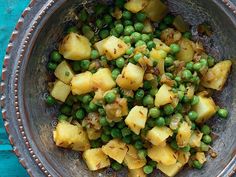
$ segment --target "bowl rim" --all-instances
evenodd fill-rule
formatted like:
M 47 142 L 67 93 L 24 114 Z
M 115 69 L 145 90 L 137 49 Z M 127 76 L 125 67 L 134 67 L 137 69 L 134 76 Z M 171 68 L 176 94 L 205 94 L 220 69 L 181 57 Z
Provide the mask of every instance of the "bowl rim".
M 14 152 L 19 159 L 19 161 L 27 171 L 30 176 L 39 176 L 33 171 L 41 169 L 41 173 L 49 177 L 53 176 L 50 173 L 34 152 L 33 148 L 31 147 L 30 142 L 26 136 L 24 127 L 22 123 L 22 119 L 20 113 L 20 106 L 18 98 L 18 81 L 20 66 L 28 44 L 31 39 L 31 34 L 37 27 L 39 23 L 43 17 L 49 10 L 52 7 L 57 3 L 57 0 L 43 0 L 39 1 L 35 0 L 31 0 L 28 6 L 26 7 L 17 23 L 15 28 L 11 35 L 9 43 L 6 50 L 6 54 L 4 58 L 2 72 L 2 79 L 0 85 L 0 92 L 1 96 L 0 103 L 4 125 Z M 10 111 L 8 106 L 9 102 L 7 99 L 8 89 L 7 91 L 9 78 L 10 76 L 14 81 L 14 85 L 13 89 L 14 95 L 15 116 L 18 122 L 17 127 L 19 135 L 18 140 L 17 137 L 14 133 L 9 122 L 11 118 L 8 116 L 8 112 Z M 12 70 L 9 64 L 12 59 L 13 61 L 12 54 L 16 52 L 13 50 L 15 41 L 25 42 L 24 43 L 17 63 L 17 67 Z M 236 172 L 236 154 L 227 165 L 218 176 L 222 175 L 226 172 L 227 176 L 233 176 Z M 217 3 L 223 3 L 236 17 L 236 7 L 232 1 L 228 0 L 222 0 L 219 2 L 214 1 Z M 27 24 L 31 26 L 30 27 L 29 33 L 26 37 L 22 37 L 26 31 L 22 30 L 23 24 Z M 29 158 L 32 159 L 36 166 L 32 168 L 29 164 Z M 33 16 L 33 26 L 31 21 L 24 21 L 28 16 Z M 19 141 L 23 141 L 25 146 L 23 148 L 19 145 Z M 26 146 L 27 150 L 27 153 L 24 153 L 23 151 Z M 59 2 L 65 3 L 67 0 L 62 0 Z M 29 155 L 30 157 L 25 156 Z

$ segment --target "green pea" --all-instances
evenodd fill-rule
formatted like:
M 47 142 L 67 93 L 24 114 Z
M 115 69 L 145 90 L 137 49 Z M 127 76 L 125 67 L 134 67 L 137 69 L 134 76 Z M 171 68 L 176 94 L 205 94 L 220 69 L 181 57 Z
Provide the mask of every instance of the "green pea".
M 167 115 L 171 115 L 174 111 L 174 107 L 170 104 L 168 104 L 164 106 L 164 113 Z
M 148 165 L 149 165 L 154 168 L 156 168 L 157 162 L 152 160 L 151 159 L 148 163 Z
M 137 41 L 141 40 L 141 34 L 137 32 L 135 32 L 131 34 L 131 38 L 132 42 L 136 43 Z
M 121 170 L 123 166 L 119 163 L 115 161 L 111 163 L 111 166 L 113 170 L 117 171 Z
M 105 24 L 109 24 L 112 23 L 112 19 L 113 21 L 112 16 L 108 15 L 106 15 L 105 14 L 104 19 Z
M 184 32 L 183 35 L 184 38 L 191 39 L 192 37 L 192 36 L 191 32 Z
M 176 141 L 174 140 L 172 140 L 170 144 L 171 148 L 175 150 L 179 150 L 179 148 Z
M 108 135 L 104 134 L 101 135 L 101 139 L 104 143 L 108 143 L 111 139 L 112 138 Z
M 132 17 L 132 13 L 128 11 L 124 10 L 126 11 L 123 11 L 122 16 L 122 18 L 126 20 L 130 20 Z
M 185 69 L 182 73 L 182 77 L 187 80 L 190 80 L 192 77 L 192 75 L 191 71 L 186 69 L 186 71 Z
M 171 44 L 170 47 L 172 53 L 175 54 L 179 52 L 180 50 L 180 46 L 177 44 Z
M 88 94 L 87 94 L 83 96 L 82 100 L 83 104 L 88 104 L 92 99 L 92 97 Z
M 136 15 L 136 19 L 141 22 L 143 22 L 146 18 L 147 17 L 145 13 L 143 12 L 138 12 Z
M 156 46 L 155 42 L 151 41 L 148 41 L 147 44 L 148 49 L 151 51 L 153 47 L 154 49 Z
M 131 130 L 127 127 L 123 128 L 122 128 L 121 132 L 123 137 L 125 137 L 131 134 Z
M 107 121 L 108 126 L 104 126 L 102 127 L 103 129 L 103 133 L 107 135 L 110 135 L 111 133 L 111 129 L 108 122 Z
M 119 68 L 123 68 L 125 64 L 125 61 L 123 57 L 121 57 L 117 59 L 116 62 L 116 66 Z
M 116 94 L 113 92 L 109 92 L 105 94 L 104 98 L 107 103 L 113 103 L 114 102 L 116 98 Z
M 138 53 L 134 55 L 134 60 L 137 62 L 139 62 L 137 61 L 143 57 L 142 53 Z
M 123 143 L 124 141 L 126 144 L 130 144 L 132 140 L 132 136 L 129 135 L 122 138 Z
M 194 160 L 193 163 L 193 167 L 200 170 L 202 167 L 203 166 L 198 160 Z
M 157 38 L 160 38 L 161 36 L 161 32 L 162 34 L 161 30 L 157 30 L 154 32 L 154 36 Z
M 206 135 L 210 134 L 211 132 L 211 128 L 207 125 L 203 125 L 201 128 L 201 132 Z
M 78 33 L 78 30 L 76 26 L 72 26 L 70 27 L 66 30 L 67 34 L 72 33 Z
M 202 66 L 208 66 L 208 62 L 207 59 L 200 59 L 200 64 L 201 62 Z
M 202 68 L 202 64 L 198 62 L 194 64 L 193 67 L 194 71 L 198 71 Z
M 97 19 L 95 23 L 98 29 L 101 29 L 103 26 L 103 21 L 101 19 Z
M 196 124 L 192 122 L 191 126 L 191 130 L 195 130 L 196 128 Z
M 120 73 L 120 70 L 118 69 L 114 69 L 112 72 L 112 77 L 115 81 L 116 79 Z
M 124 36 L 123 40 L 126 44 L 131 43 L 131 38 L 128 36 Z
M 163 117 L 159 117 L 155 120 L 155 124 L 160 127 L 166 126 L 165 125 L 165 119 Z
M 120 121 L 119 123 L 118 121 L 117 127 L 120 129 L 124 128 L 126 125 L 124 121 Z
M 134 133 L 132 133 L 132 140 L 135 141 L 140 140 L 140 136 Z
M 60 111 L 61 113 L 66 115 L 69 116 L 71 115 L 72 108 L 70 106 L 66 105 L 62 105 L 60 109 Z
M 176 75 L 175 80 L 178 84 L 179 83 L 182 81 L 181 77 L 177 76 Z
M 143 168 L 144 173 L 147 174 L 151 174 L 153 171 L 153 167 L 149 165 L 145 165 Z
M 92 31 L 92 28 L 88 25 L 83 25 L 82 30 L 83 34 L 90 33 L 88 32 Z
M 142 89 L 138 89 L 135 94 L 135 98 L 137 101 L 141 101 L 143 98 L 145 93 L 144 92 Z
M 168 55 L 165 59 L 165 67 L 169 67 L 173 65 L 174 61 L 172 57 L 168 57 Z
M 208 152 L 209 148 L 209 145 L 208 145 L 203 142 L 201 142 L 200 146 L 200 150 L 206 152 Z
M 49 62 L 47 66 L 49 70 L 53 71 L 57 68 L 57 64 L 55 63 Z
M 136 42 L 135 47 L 146 45 L 146 43 L 144 41 L 140 40 Z
M 83 120 L 85 116 L 85 111 L 84 110 L 80 108 L 80 109 L 77 110 L 75 114 L 76 118 L 80 120 Z
M 106 114 L 105 110 L 102 108 L 98 108 L 98 111 L 101 116 L 105 116 Z
M 197 76 L 193 76 L 190 80 L 191 82 L 197 85 L 200 83 L 200 78 Z
M 88 106 L 88 107 L 90 111 L 91 112 L 95 112 L 97 109 L 97 105 L 95 103 L 91 102 L 90 102 Z
M 207 144 L 209 144 L 213 141 L 212 140 L 211 136 L 207 135 L 205 135 L 202 137 L 202 141 Z
M 52 106 L 53 105 L 57 104 L 56 103 L 56 101 L 52 96 L 48 95 L 50 96 L 47 96 L 46 101 L 47 104 Z
M 149 42 L 151 40 L 149 35 L 147 34 L 142 34 L 141 38 L 143 42 L 144 41 L 145 42 Z M 153 42 L 153 41 L 152 40 L 152 42 Z
M 191 101 L 188 96 L 184 95 L 183 100 L 182 98 L 183 103 L 189 103 Z
M 115 28 L 112 28 L 110 32 L 111 37 L 112 36 L 119 37 L 119 33 L 116 32 Z
M 171 25 L 173 23 L 174 19 L 175 18 L 171 15 L 167 15 L 163 20 L 166 25 Z
M 186 146 L 181 149 L 185 152 L 189 152 L 191 148 L 189 145 Z
M 172 73 L 170 73 L 166 72 L 165 75 L 171 79 L 174 79 L 174 77 Z
M 88 17 L 88 12 L 87 14 L 86 9 L 85 11 L 84 9 L 80 11 L 79 15 L 79 19 L 83 22 L 85 22 L 86 21 Z
M 217 113 L 219 117 L 226 119 L 228 116 L 228 110 L 224 109 L 226 108 L 222 108 L 218 110 Z
M 163 22 L 160 22 L 159 25 L 159 29 L 162 31 L 166 29 L 167 28 L 169 27 Z
M 60 63 L 62 59 L 62 55 L 57 51 L 53 51 L 52 53 L 51 51 L 50 58 L 51 60 L 56 63 Z
M 194 95 L 193 99 L 192 97 L 191 105 L 195 105 L 199 103 L 199 97 Z
M 151 108 L 149 111 L 149 116 L 153 118 L 158 118 L 160 116 L 161 112 L 160 112 L 159 108 L 153 107 L 155 108 Z
M 155 96 L 157 94 L 158 90 L 157 88 L 152 88 L 149 93 L 150 93 L 151 96 Z
M 212 56 L 208 56 L 207 60 L 208 64 L 209 68 L 210 67 L 214 66 L 215 62 L 215 60 Z
M 115 128 L 114 127 L 111 131 L 111 136 L 114 138 L 122 138 L 122 134 L 120 130 L 121 129 Z
M 185 68 L 191 71 L 193 68 L 194 63 L 191 61 L 187 63 L 185 67 L 187 67 Z
M 91 139 L 90 144 L 92 148 L 97 148 L 101 147 L 102 144 L 101 144 L 100 140 L 92 140 Z
M 143 106 L 148 106 L 148 107 L 153 105 L 154 104 L 154 100 L 152 96 L 150 95 L 146 95 L 143 99 Z
M 106 118 L 107 117 L 102 116 L 101 118 L 100 116 L 99 122 L 101 126 L 108 126 L 109 124 Z
M 188 116 L 191 121 L 195 121 L 198 117 L 198 113 L 194 111 L 190 111 L 188 114 Z
M 99 37 L 100 35 L 101 39 L 104 39 L 108 37 L 110 33 L 109 34 L 109 30 L 105 29 L 101 30 L 99 33 Z
M 130 48 L 126 50 L 126 54 L 128 55 L 132 55 L 133 51 L 134 53 L 134 49 L 135 48 L 131 47 Z
M 144 28 L 144 24 L 139 22 L 138 22 L 134 24 L 134 29 L 139 32 L 142 32 Z
M 99 52 L 96 50 L 92 50 L 90 56 L 91 59 L 95 59 L 99 57 Z
M 147 150 L 145 149 L 140 149 L 139 151 L 138 149 L 138 154 L 139 158 L 144 159 L 146 158 L 147 154 Z
M 58 120 L 61 121 L 67 121 L 68 120 L 68 116 L 61 114 L 58 116 Z
M 124 35 L 131 35 L 135 30 L 133 26 L 129 25 L 130 26 L 125 26 L 124 31 Z
M 134 145 L 135 148 L 138 149 L 138 150 L 143 148 L 143 142 L 140 140 L 139 140 L 135 142 Z
M 82 60 L 80 63 L 80 67 L 84 70 L 88 70 L 89 69 L 90 61 L 88 60 Z
M 133 25 L 133 22 L 130 20 L 124 20 L 123 23 L 124 27 L 125 26 Z
M 116 32 L 119 34 L 123 33 L 124 29 L 123 25 L 121 24 L 116 24 L 115 27 Z
M 80 61 L 75 61 L 72 63 L 72 67 L 73 71 L 78 72 L 79 72 L 81 68 L 80 67 Z

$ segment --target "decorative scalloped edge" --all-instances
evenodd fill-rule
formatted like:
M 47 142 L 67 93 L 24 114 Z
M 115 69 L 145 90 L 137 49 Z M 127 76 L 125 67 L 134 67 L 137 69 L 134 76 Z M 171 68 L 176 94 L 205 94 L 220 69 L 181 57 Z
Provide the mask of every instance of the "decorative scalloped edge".
M 0 101 L 0 105 L 2 109 L 2 114 L 5 128 L 9 136 L 9 140 L 13 148 L 14 153 L 16 154 L 19 159 L 19 161 L 25 169 L 26 169 L 30 176 L 34 176 L 30 168 L 28 168 L 24 159 L 19 151 L 15 145 L 14 142 L 13 138 L 9 131 L 9 123 L 7 119 L 6 111 L 5 106 L 5 97 L 6 99 L 5 93 L 6 85 L 5 87 L 6 74 L 11 52 L 12 50 L 13 45 L 13 41 L 17 38 L 18 32 L 24 22 L 24 19 L 35 4 L 37 0 L 31 0 L 30 4 L 26 8 L 23 12 L 10 38 L 10 41 L 8 45 L 6 50 L 6 54 L 4 58 L 4 62 L 2 72 L 2 80 L 0 84 L 0 91 L 2 94 Z M 18 96 L 18 89 L 17 91 L 20 66 L 20 65 L 22 61 L 24 52 L 27 45 L 31 37 L 32 32 L 34 31 L 38 23 L 38 22 L 46 12 L 55 2 L 56 1 L 52 0 L 50 2 L 39 15 L 32 26 L 32 27 L 26 38 L 22 47 L 22 50 L 20 54 L 20 58 L 18 62 L 14 80 L 15 105 L 17 121 L 18 121 L 18 127 L 24 140 L 25 144 L 26 145 L 31 156 L 34 160 L 38 166 L 46 176 L 51 177 L 53 176 L 47 171 L 47 170 L 35 154 L 29 143 L 28 139 L 25 134 L 24 128 L 22 122 L 19 111 Z M 223 3 L 235 14 L 236 14 L 236 6 L 231 2 L 228 0 L 222 0 Z M 231 177 L 236 173 L 236 166 L 235 166 L 228 176 Z

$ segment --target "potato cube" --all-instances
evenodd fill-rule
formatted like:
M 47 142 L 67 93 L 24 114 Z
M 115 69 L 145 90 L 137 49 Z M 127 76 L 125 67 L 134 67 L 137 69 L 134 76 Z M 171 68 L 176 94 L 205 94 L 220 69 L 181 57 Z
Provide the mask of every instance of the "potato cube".
M 71 89 L 72 88 L 68 85 L 59 80 L 57 80 L 56 82 L 55 80 L 54 86 L 51 92 L 51 96 L 58 100 L 62 102 L 66 102 L 65 101 L 70 93 Z
M 175 96 L 173 92 L 171 91 L 172 89 L 171 87 L 165 84 L 163 84 L 158 91 L 155 97 L 155 106 L 159 107 L 165 105 L 169 103 L 172 103 L 173 99 L 174 101 Z
M 170 45 L 174 43 L 176 43 L 180 40 L 182 36 L 181 32 L 178 31 L 173 29 L 174 28 L 168 28 L 164 30 L 163 30 L 161 34 L 161 39 L 165 44 Z
M 148 4 L 148 0 L 130 0 L 126 2 L 124 6 L 125 8 L 126 9 L 132 12 L 132 13 L 136 13 L 140 11 Z
M 159 163 L 162 163 L 164 165 L 172 165 L 176 163 L 177 161 L 177 154 L 168 146 L 170 145 L 167 145 L 163 147 L 157 146 L 152 146 L 152 147 L 148 149 L 148 156 L 153 160 Z
M 148 4 L 144 9 L 145 10 L 143 10 L 152 21 L 159 21 L 163 19 L 166 15 L 168 13 L 168 9 L 166 5 L 160 0 L 150 0 Z
M 177 152 L 178 156 L 178 157 L 177 161 L 180 162 L 182 165 L 186 165 L 184 164 L 188 163 L 190 156 L 191 155 L 190 152 L 185 152 L 180 150 L 180 151 Z
M 95 49 L 97 49 L 100 55 L 104 55 L 105 53 L 104 43 L 106 42 L 108 38 L 106 38 L 102 40 L 95 43 L 94 45 Z
M 193 131 L 191 135 L 189 145 L 192 147 L 200 147 L 201 141 L 203 135 L 204 134 L 199 131 Z
M 116 84 L 111 75 L 111 71 L 107 68 L 102 68 L 100 69 L 92 76 L 93 88 L 99 89 L 105 91 L 106 91 L 110 90 L 116 86 Z
M 101 130 L 98 130 L 94 128 L 86 128 L 86 130 L 88 137 L 89 140 L 94 140 L 98 139 L 101 135 Z
M 197 152 L 195 155 L 196 160 L 198 160 L 201 164 L 205 164 L 203 163 L 206 162 L 206 158 L 204 152 Z
M 124 67 L 121 74 L 117 77 L 116 81 L 119 86 L 124 89 L 131 90 L 136 90 L 140 87 L 141 87 L 143 83 L 144 71 L 140 66 L 135 65 L 131 63 L 130 63 L 125 67 Z
M 146 159 L 141 159 L 138 155 L 138 153 L 136 149 L 131 145 L 126 145 L 128 146 L 128 150 L 124 159 L 124 163 L 127 165 L 128 169 L 137 169 L 143 167 L 146 163 Z
M 187 146 L 190 140 L 191 134 L 191 126 L 189 126 L 187 122 L 183 121 L 185 122 L 181 123 L 180 128 L 179 126 L 178 132 L 176 138 L 177 143 L 179 147 L 183 147 Z
M 59 122 L 55 130 L 54 132 L 53 130 L 53 137 L 55 142 L 57 146 L 65 148 L 71 148 L 72 150 L 79 151 L 84 151 L 90 148 L 90 144 L 86 133 L 83 129 L 83 128 L 80 124 L 74 125 L 70 124 L 69 122 L 63 121 L 64 122 Z
M 74 72 L 73 71 L 66 61 L 64 61 L 60 63 L 57 67 L 54 73 L 57 78 L 66 84 L 70 84 L 71 81 L 74 75 Z
M 128 126 L 134 133 L 138 135 L 139 134 L 141 129 L 145 127 L 146 122 L 147 118 L 148 109 L 142 106 L 136 106 L 132 108 L 129 113 L 125 120 L 126 125 L 128 125 Z
M 142 32 L 145 33 L 152 33 L 154 30 L 154 28 L 152 24 L 149 19 L 146 19 L 144 22 L 144 27 Z
M 73 94 L 81 95 L 84 94 L 88 93 L 92 91 L 93 91 L 93 90 L 92 73 L 88 71 L 85 72 L 80 74 L 75 75 L 73 78 L 71 82 L 71 89 Z
M 154 49 L 159 50 L 163 50 L 168 53 L 170 52 L 170 47 L 168 46 L 163 42 L 159 39 L 155 38 L 153 40 L 156 45 L 156 48 Z
M 83 153 L 83 158 L 89 169 L 89 170 L 94 171 L 110 166 L 110 162 L 109 157 L 105 154 L 103 152 L 101 148 L 98 148 L 94 149 L 89 149 L 84 152 Z
M 105 51 L 105 55 L 107 56 L 108 60 L 112 60 L 116 59 L 124 54 L 125 54 L 126 51 L 128 47 L 129 46 L 120 39 L 114 36 L 110 36 L 110 38 L 109 36 L 105 42 L 104 41 L 103 47 Z
M 168 137 L 173 135 L 173 133 L 171 129 L 167 127 L 163 126 L 165 127 L 156 127 L 158 126 L 155 127 L 148 131 L 147 136 L 146 135 L 147 140 L 151 142 L 152 144 L 157 146 L 164 142 L 165 142 L 165 141 Z
M 208 70 L 206 74 L 202 77 L 202 81 L 201 83 L 204 87 L 213 89 L 218 90 L 222 90 L 223 87 L 228 77 L 232 63 L 230 60 L 226 60 L 218 63 L 213 67 L 209 69 Z
M 131 169 L 133 170 L 129 169 L 128 173 L 128 177 L 144 177 L 148 176 L 144 173 L 143 168 L 140 168 L 136 169 Z
M 118 139 L 112 139 L 114 140 L 110 140 L 106 145 L 102 146 L 102 151 L 111 158 L 118 162 L 118 163 L 122 163 L 125 157 L 128 150 L 128 149 L 125 143 Z
M 180 162 L 176 162 L 175 164 L 169 165 L 163 165 L 162 163 L 158 163 L 157 165 L 157 169 L 158 169 L 162 172 L 169 177 L 173 177 L 180 171 L 183 166 Z
M 194 50 L 192 45 L 192 41 L 189 40 L 185 38 L 182 38 L 178 43 L 180 46 L 180 51 L 176 54 L 176 58 L 179 60 L 187 62 L 192 61 L 194 56 Z
M 79 60 L 88 59 L 90 58 L 91 50 L 91 45 L 88 39 L 85 37 L 76 33 L 72 33 L 74 32 L 70 33 L 66 36 L 64 38 L 60 46 L 59 47 L 59 51 L 64 57 L 64 58 L 72 60 Z
M 215 104 L 212 98 L 208 98 L 201 96 L 199 96 L 199 100 L 198 105 L 197 103 L 194 107 L 193 105 L 193 110 L 197 112 L 198 113 L 198 117 L 196 121 L 196 122 L 200 124 L 203 123 L 209 119 L 216 113 L 217 109 Z

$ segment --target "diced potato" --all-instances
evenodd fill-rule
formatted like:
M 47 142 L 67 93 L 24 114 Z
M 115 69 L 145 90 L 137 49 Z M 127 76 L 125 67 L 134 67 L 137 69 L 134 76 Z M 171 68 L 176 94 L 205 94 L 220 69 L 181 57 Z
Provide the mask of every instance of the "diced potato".
M 130 0 L 126 2 L 124 6 L 125 8 L 126 9 L 132 12 L 132 13 L 136 13 L 140 11 L 148 4 L 148 0 Z
M 70 124 L 69 122 L 63 121 L 64 122 L 59 122 L 55 130 L 54 132 L 53 130 L 53 137 L 55 142 L 57 146 L 65 148 L 71 148 L 72 150 L 79 151 L 84 151 L 90 148 L 90 144 L 86 133 L 83 129 L 83 128 L 80 124 L 74 125 Z
M 193 106 L 193 110 L 197 112 L 198 114 L 198 118 L 196 120 L 197 123 L 203 123 L 209 119 L 216 113 L 217 109 L 215 104 L 212 98 L 208 98 L 201 96 L 199 96 L 199 100 L 198 104 L 197 104 Z
M 189 145 L 192 147 L 200 147 L 201 143 L 201 138 L 202 140 L 203 133 L 202 133 L 199 131 L 193 131 L 191 135 Z
M 84 94 L 88 93 L 92 91 L 93 91 L 93 90 L 92 73 L 88 71 L 86 71 L 86 72 L 78 74 L 74 76 L 71 82 L 71 89 L 73 94 L 81 95 Z
M 109 157 L 105 154 L 103 152 L 101 148 L 97 148 L 95 149 L 89 149 L 84 152 L 82 156 L 83 156 L 83 158 L 89 169 L 89 170 L 94 171 L 110 166 L 110 162 Z
M 112 12 L 112 16 L 118 20 L 122 18 L 122 12 L 120 8 L 119 7 L 115 7 L 114 11 Z
M 181 123 L 180 128 L 179 126 L 178 132 L 176 138 L 177 143 L 179 147 L 183 147 L 187 146 L 190 140 L 191 134 L 191 126 L 189 126 L 187 122 L 183 121 L 185 122 Z
M 157 146 L 164 142 L 165 142 L 165 141 L 168 137 L 173 135 L 173 133 L 171 129 L 167 127 L 163 126 L 165 127 L 157 127 L 157 126 L 153 128 L 147 132 L 147 137 L 146 135 L 147 140 L 151 142 L 152 144 Z
M 89 140 L 94 140 L 98 139 L 101 135 L 101 130 L 98 130 L 94 128 L 86 128 L 86 130 L 88 137 Z
M 198 160 L 201 164 L 205 164 L 203 163 L 206 162 L 206 158 L 204 152 L 197 152 L 195 155 L 196 160 Z
M 173 24 L 177 30 L 183 33 L 184 32 L 189 31 L 189 24 L 185 22 L 183 18 L 179 15 L 177 16 L 176 16 L 173 22 Z
M 177 152 L 178 156 L 178 157 L 177 161 L 180 162 L 182 165 L 186 165 L 184 164 L 188 163 L 190 156 L 191 155 L 190 152 L 185 152 L 180 150 L 180 151 Z
M 95 43 L 94 46 L 97 51 L 98 49 L 98 51 L 100 55 L 104 55 L 105 53 L 104 43 L 106 42 L 108 38 L 106 38 L 102 40 Z
M 164 83 L 158 91 L 155 97 L 155 106 L 159 107 L 165 105 L 169 103 L 173 103 L 172 102 L 175 96 L 173 92 L 172 91 L 171 92 L 172 88 L 165 84 Z
M 230 60 L 225 60 L 218 63 L 213 67 L 209 69 L 208 70 L 206 74 L 202 77 L 201 83 L 204 87 L 213 89 L 218 90 L 222 90 L 223 87 L 228 77 L 232 63 Z
M 143 9 L 145 10 L 143 10 L 152 21 L 159 21 L 163 19 L 161 18 L 164 18 L 168 12 L 168 10 L 167 6 L 163 3 L 162 4 L 161 0 L 150 0 L 148 5 Z
M 93 88 L 99 89 L 105 91 L 106 91 L 110 90 L 116 86 L 116 84 L 111 75 L 111 71 L 107 68 L 102 68 L 100 69 L 92 76 Z
M 128 169 L 138 169 L 142 167 L 146 164 L 146 159 L 144 158 L 145 159 L 141 159 L 138 155 L 138 153 L 136 149 L 131 145 L 126 145 L 128 146 L 128 150 L 125 157 L 124 162 L 127 165 Z
M 158 169 L 162 172 L 169 177 L 173 177 L 180 171 L 183 166 L 180 162 L 176 162 L 175 164 L 169 165 L 163 165 L 162 163 L 158 163 L 157 165 L 157 169 Z
M 62 102 L 66 102 L 65 101 L 70 93 L 71 89 L 72 88 L 68 85 L 59 80 L 55 81 L 53 88 L 51 92 L 51 96 L 58 100 Z
M 131 169 L 133 170 L 129 169 L 128 173 L 128 177 L 144 177 L 148 176 L 144 173 L 143 168 L 138 168 L 140 169 Z
M 125 157 L 128 150 L 128 149 L 125 143 L 118 139 L 112 139 L 114 140 L 110 140 L 106 145 L 102 146 L 102 151 L 111 158 L 118 162 L 118 163 L 122 163 Z
M 145 33 L 152 33 L 154 30 L 153 26 L 152 25 L 152 24 L 149 19 L 146 19 L 144 22 L 144 27 L 142 32 Z
M 168 53 L 169 51 L 170 53 L 170 47 L 168 46 L 159 39 L 155 38 L 153 40 L 156 45 L 156 48 L 155 49 L 159 50 L 163 50 Z
M 109 36 L 105 42 L 104 41 L 103 47 L 105 51 L 105 55 L 107 56 L 108 60 L 112 60 L 116 59 L 124 54 L 125 54 L 126 50 L 128 49 L 128 45 L 125 43 L 120 39 L 114 36 L 110 36 L 110 38 Z
M 180 46 L 180 51 L 176 54 L 176 58 L 179 60 L 187 62 L 192 61 L 194 56 L 194 50 L 192 45 L 192 41 L 189 40 L 185 38 L 182 38 L 178 43 Z
M 163 30 L 161 34 L 161 39 L 165 44 L 170 45 L 174 43 L 176 43 L 181 39 L 182 35 L 179 31 L 177 31 L 172 28 L 168 28 L 164 30 Z
M 140 66 L 135 65 L 131 63 L 130 63 L 125 67 L 124 67 L 121 74 L 117 77 L 116 82 L 121 88 L 129 90 L 136 90 L 140 87 L 141 87 L 143 83 L 144 71 Z
M 167 145 L 163 147 L 157 146 L 152 146 L 152 147 L 148 149 L 148 156 L 153 160 L 159 163 L 162 163 L 164 165 L 172 165 L 176 163 L 177 161 L 177 154 L 168 146 L 170 145 Z
M 148 109 L 142 106 L 136 106 L 132 108 L 129 113 L 125 120 L 126 125 L 128 125 L 128 126 L 134 133 L 138 135 L 139 134 L 141 129 L 145 127 L 146 122 L 147 118 Z
M 66 84 L 70 84 L 70 82 L 72 79 L 74 75 L 74 72 L 73 71 L 66 61 L 64 61 L 60 63 L 57 67 L 54 73 L 57 78 Z
M 64 38 L 60 46 L 59 47 L 59 51 L 64 57 L 64 58 L 72 60 L 79 60 L 88 59 L 90 58 L 91 50 L 91 45 L 88 39 L 85 37 L 76 33 L 71 32 L 66 36 Z
M 165 61 L 165 59 L 164 61 L 165 56 L 163 57 L 158 50 L 154 49 L 152 49 L 152 51 L 150 53 L 150 58 L 153 60 L 157 62 L 157 66 L 161 76 L 162 75 L 165 73 L 165 64 L 164 66 Z

